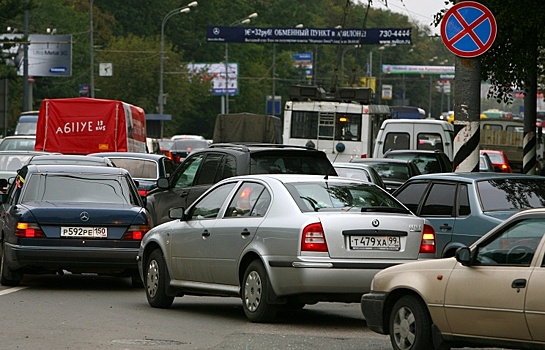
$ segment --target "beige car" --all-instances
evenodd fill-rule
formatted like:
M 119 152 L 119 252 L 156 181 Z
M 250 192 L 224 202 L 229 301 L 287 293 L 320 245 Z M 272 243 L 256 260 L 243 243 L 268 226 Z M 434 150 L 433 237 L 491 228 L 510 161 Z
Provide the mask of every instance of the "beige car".
M 454 347 L 495 347 L 525 349 L 545 349 L 545 259 L 545 209 L 530 209 L 516 214 L 489 232 L 470 247 L 459 248 L 456 257 L 403 264 L 388 268 L 375 275 L 371 288 L 371 292 L 362 296 L 361 307 L 369 329 L 382 334 L 389 334 L 394 350 L 447 349 Z

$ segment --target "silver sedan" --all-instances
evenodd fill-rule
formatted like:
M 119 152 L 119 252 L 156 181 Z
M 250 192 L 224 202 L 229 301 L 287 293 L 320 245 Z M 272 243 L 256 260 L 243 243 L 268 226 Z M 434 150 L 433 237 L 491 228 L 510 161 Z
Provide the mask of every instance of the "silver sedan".
M 273 319 L 280 308 L 299 308 L 322 301 L 343 302 L 359 302 L 363 293 L 369 292 L 371 279 L 379 271 L 387 267 L 415 260 L 433 258 L 435 250 L 435 235 L 433 229 L 425 219 L 417 217 L 387 192 L 375 185 L 354 179 L 308 175 L 251 175 L 228 178 L 216 184 L 188 208 L 171 208 L 170 215 L 173 220 L 153 228 L 143 239 L 138 256 L 138 264 L 149 304 L 153 307 L 166 308 L 171 306 L 176 296 L 189 295 L 208 295 L 241 297 L 246 317 L 253 322 L 267 322 Z

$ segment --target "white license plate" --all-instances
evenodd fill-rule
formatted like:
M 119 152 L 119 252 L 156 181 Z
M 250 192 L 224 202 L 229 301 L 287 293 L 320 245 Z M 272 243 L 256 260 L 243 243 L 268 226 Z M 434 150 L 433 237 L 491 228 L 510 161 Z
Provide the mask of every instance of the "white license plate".
M 89 238 L 107 238 L 107 227 L 61 227 L 61 234 L 60 232 L 61 237 Z
M 401 245 L 399 236 L 350 236 L 350 248 L 356 250 L 392 250 L 396 251 L 400 250 Z

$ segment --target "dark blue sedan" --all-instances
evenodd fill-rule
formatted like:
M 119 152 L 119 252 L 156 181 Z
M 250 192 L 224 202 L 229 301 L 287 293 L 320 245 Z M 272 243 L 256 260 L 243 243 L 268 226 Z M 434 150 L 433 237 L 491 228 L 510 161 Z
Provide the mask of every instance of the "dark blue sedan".
M 0 284 L 8 286 L 18 285 L 24 274 L 49 274 L 69 272 L 74 273 L 92 273 L 131 278 L 134 286 L 142 285 L 137 272 L 136 258 L 141 240 L 149 229 L 147 212 L 135 184 L 127 170 L 113 167 L 65 165 L 28 165 L 21 168 L 7 194 L 1 195 L 3 209 L 0 218 L 3 231 L 0 247 Z

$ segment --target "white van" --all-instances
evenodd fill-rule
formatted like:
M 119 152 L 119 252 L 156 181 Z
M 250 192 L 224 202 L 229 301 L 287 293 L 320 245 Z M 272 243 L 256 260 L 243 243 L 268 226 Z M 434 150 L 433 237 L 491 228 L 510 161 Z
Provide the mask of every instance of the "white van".
M 36 135 L 37 122 L 38 118 L 38 111 L 28 111 L 26 112 L 22 112 L 18 120 L 14 134 L 15 135 Z
M 413 150 L 437 150 L 445 153 L 452 162 L 453 158 L 453 148 L 454 130 L 453 125 L 445 121 L 432 119 L 387 119 L 382 124 L 375 141 L 373 153 L 373 158 L 382 158 L 385 152 L 389 150 L 404 150 L 408 149 Z

